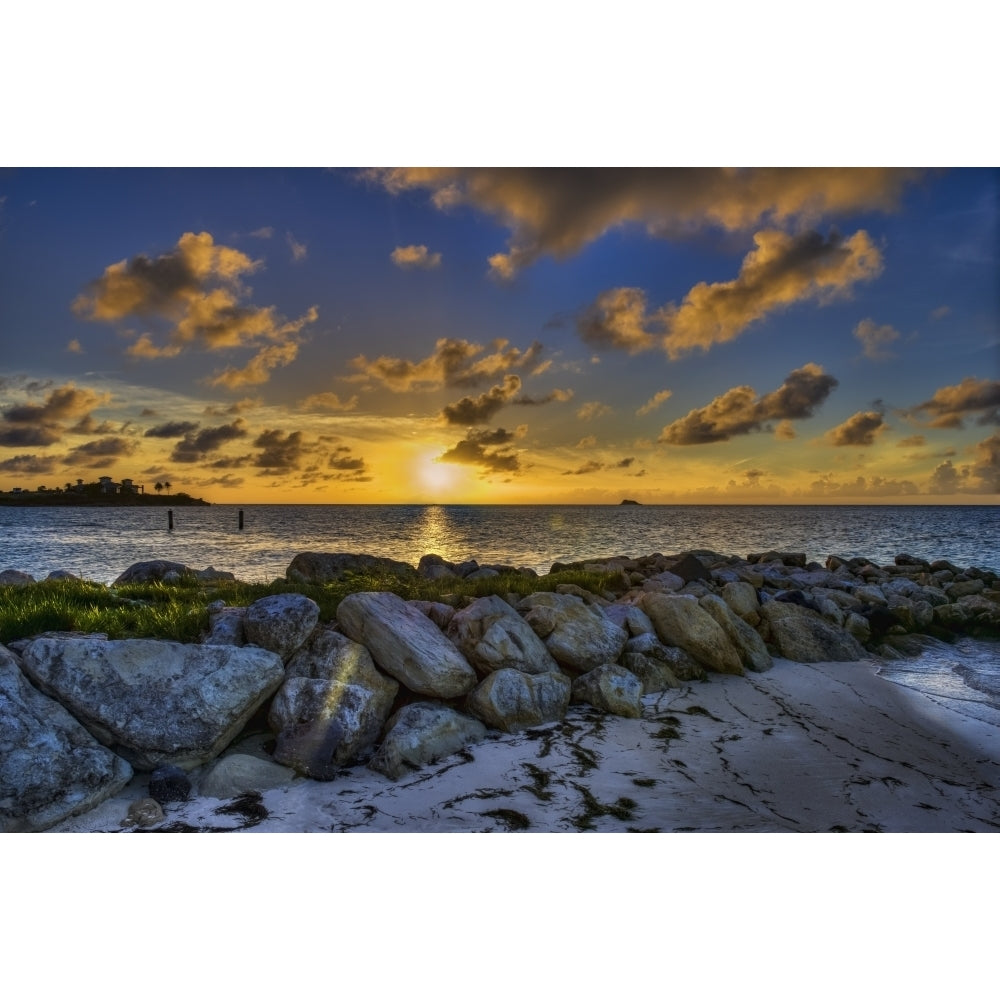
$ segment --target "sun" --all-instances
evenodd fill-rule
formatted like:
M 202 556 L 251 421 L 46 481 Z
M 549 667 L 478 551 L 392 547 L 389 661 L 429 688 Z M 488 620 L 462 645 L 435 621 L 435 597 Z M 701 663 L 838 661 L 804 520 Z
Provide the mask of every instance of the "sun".
M 461 479 L 461 470 L 452 464 L 438 461 L 438 451 L 430 451 L 422 454 L 415 464 L 416 480 L 423 492 L 437 498 L 444 498 L 453 494 Z

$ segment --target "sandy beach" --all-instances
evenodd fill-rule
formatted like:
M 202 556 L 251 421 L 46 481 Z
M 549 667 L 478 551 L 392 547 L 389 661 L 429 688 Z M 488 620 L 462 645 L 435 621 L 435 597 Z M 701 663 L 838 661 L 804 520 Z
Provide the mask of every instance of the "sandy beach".
M 165 806 L 165 820 L 150 829 L 169 831 L 323 832 L 838 832 L 947 832 L 1000 830 L 1000 726 L 966 714 L 960 701 L 929 696 L 878 677 L 875 661 L 805 664 L 779 659 L 768 673 L 743 677 L 719 676 L 646 697 L 642 719 L 613 718 L 583 706 L 573 706 L 565 720 L 515 735 L 495 733 L 486 741 L 394 782 L 362 766 L 351 767 L 330 783 L 297 778 L 285 786 L 226 801 L 202 796 Z M 54 831 L 120 831 L 130 803 L 145 796 L 148 776 L 138 776 L 121 793 L 87 814 L 62 822 Z

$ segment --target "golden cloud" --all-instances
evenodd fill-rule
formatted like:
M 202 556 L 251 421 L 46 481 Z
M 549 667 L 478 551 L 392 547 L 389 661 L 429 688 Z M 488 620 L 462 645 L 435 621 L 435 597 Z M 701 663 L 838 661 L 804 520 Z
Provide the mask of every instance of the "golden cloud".
M 251 346 L 270 341 L 243 369 L 228 369 L 209 383 L 234 388 L 268 381 L 270 370 L 293 360 L 297 352 L 297 338 L 305 326 L 319 318 L 315 306 L 296 320 L 284 321 L 271 306 L 261 308 L 243 303 L 248 294 L 240 279 L 263 266 L 236 249 L 215 243 L 210 233 L 184 233 L 173 250 L 155 258 L 142 255 L 113 264 L 72 303 L 75 313 L 90 320 L 113 321 L 136 317 L 159 320 L 167 325 L 166 342 L 156 343 L 151 333 L 145 331 L 125 350 L 128 356 L 139 359 L 171 358 L 192 347 L 213 351 Z
M 351 364 L 360 374 L 347 377 L 352 381 L 374 381 L 395 392 L 432 391 L 445 387 L 472 387 L 514 371 L 527 371 L 531 374 L 537 374 L 541 368 L 538 359 L 544 348 L 537 341 L 522 351 L 503 339 L 494 340 L 490 346 L 492 353 L 483 356 L 484 347 L 466 340 L 449 338 L 436 340 L 434 352 L 428 357 L 415 362 L 400 358 L 384 356 L 371 360 L 362 355 L 351 360 Z
M 889 360 L 895 356 L 887 347 L 900 338 L 901 334 L 890 325 L 877 326 L 873 320 L 866 318 L 858 323 L 854 330 L 854 336 L 862 343 L 864 357 L 876 361 Z
M 636 416 L 643 416 L 655 410 L 673 395 L 672 390 L 665 389 L 658 392 L 639 408 L 636 412 Z
M 838 383 L 835 378 L 825 373 L 820 365 L 809 363 L 789 374 L 778 389 L 759 397 L 752 387 L 745 385 L 731 388 L 705 406 L 693 410 L 664 428 L 658 439 L 659 443 L 678 445 L 694 445 L 728 441 L 733 437 L 763 430 L 771 421 L 779 421 L 777 434 L 786 438 L 790 421 L 810 417 Z
M 440 266 L 443 255 L 439 252 L 430 253 L 425 245 L 411 245 L 403 247 L 395 247 L 390 256 L 394 264 L 403 269 L 434 269 Z
M 760 226 L 810 225 L 824 218 L 857 211 L 894 211 L 906 187 L 920 177 L 921 171 L 892 169 L 802 168 L 700 169 L 569 168 L 565 169 L 403 168 L 365 171 L 365 177 L 394 194 L 409 190 L 427 190 L 435 206 L 443 211 L 466 205 L 491 215 L 510 230 L 507 251 L 488 258 L 492 274 L 507 279 L 545 254 L 565 259 L 610 230 L 625 224 L 640 225 L 653 237 L 683 237 L 707 228 L 742 232 Z
M 857 412 L 839 425 L 828 432 L 828 439 L 833 446 L 870 446 L 874 444 L 878 436 L 889 428 L 882 414 L 876 411 Z
M 947 386 L 938 389 L 930 399 L 918 405 L 908 412 L 912 416 L 927 416 L 931 418 L 928 426 L 935 428 L 962 428 L 966 419 L 979 412 L 977 425 L 1000 424 L 1000 381 L 967 377 L 957 385 Z
M 882 255 L 863 229 L 846 239 L 833 232 L 826 238 L 812 230 L 793 236 L 774 230 L 754 234 L 755 249 L 746 255 L 735 280 L 712 283 L 701 282 L 690 289 L 680 306 L 671 303 L 649 314 L 644 291 L 634 288 L 617 288 L 604 292 L 576 318 L 580 337 L 593 346 L 623 349 L 632 354 L 660 346 L 672 360 L 697 348 L 706 351 L 714 345 L 734 340 L 751 324 L 762 319 L 772 311 L 805 301 L 818 300 L 821 305 L 848 295 L 856 282 L 874 279 L 882 270 Z

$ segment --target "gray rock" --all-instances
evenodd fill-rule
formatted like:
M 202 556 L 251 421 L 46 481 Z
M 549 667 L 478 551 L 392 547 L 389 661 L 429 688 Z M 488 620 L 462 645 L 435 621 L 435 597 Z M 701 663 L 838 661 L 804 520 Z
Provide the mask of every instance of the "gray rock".
M 773 665 L 773 660 L 758 632 L 734 612 L 721 596 L 707 595 L 699 599 L 699 604 L 721 627 L 739 654 L 744 667 L 755 672 L 762 672 L 770 669 Z
M 467 746 L 481 741 L 486 736 L 486 727 L 482 722 L 442 705 L 429 702 L 416 702 L 404 707 L 389 720 L 383 741 L 367 766 L 394 780 L 423 765 L 455 753 Z
M 740 654 L 723 629 L 699 604 L 694 596 L 645 593 L 641 600 L 641 606 L 653 622 L 657 635 L 664 644 L 681 647 L 708 669 L 716 672 L 741 675 L 744 671 Z
M 175 765 L 163 765 L 152 772 L 149 781 L 149 791 L 150 797 L 160 804 L 187 800 L 191 792 L 191 782 L 186 772 Z
M 276 653 L 284 660 L 288 660 L 308 639 L 319 619 L 319 607 L 315 602 L 301 594 L 289 593 L 272 595 L 258 600 L 247 607 L 243 624 L 246 641 Z
M 487 596 L 474 601 L 467 607 L 455 613 L 447 629 L 447 636 L 481 675 L 503 668 L 517 669 L 530 674 L 538 674 L 558 670 L 558 665 L 544 644 L 520 615 L 499 596 Z
M 42 691 L 56 698 L 100 741 L 130 762 L 135 769 L 151 771 L 168 762 L 189 770 L 214 758 L 231 742 L 256 711 L 278 687 L 284 675 L 280 658 L 272 652 L 251 647 L 191 645 L 155 640 L 36 639 L 24 649 L 24 671 Z
M 286 579 L 292 582 L 321 584 L 341 580 L 352 574 L 378 574 L 411 577 L 416 576 L 416 570 L 412 565 L 394 560 L 365 554 L 304 552 L 295 556 L 286 571 Z
M 664 646 L 654 634 L 645 634 L 628 640 L 622 658 L 624 666 L 639 678 L 643 685 L 643 695 L 681 686 L 680 681 L 705 678 L 705 669 L 687 653 L 678 647 Z
M 36 582 L 35 578 L 29 574 L 24 572 L 12 569 L 7 569 L 0 572 L 0 586 L 11 586 L 22 587 L 32 584 Z
M 137 800 L 130 804 L 126 818 L 121 822 L 121 826 L 126 828 L 138 826 L 144 828 L 153 827 L 164 820 L 165 815 L 160 803 L 155 799 L 150 797 Z
M 255 791 L 263 791 L 288 785 L 296 776 L 295 770 L 272 761 L 263 760 L 256 756 L 240 753 L 230 753 L 219 758 L 208 765 L 199 782 L 199 795 L 227 799 Z
M 647 591 L 658 592 L 675 592 L 679 590 L 684 586 L 686 581 L 681 577 L 669 571 L 664 571 L 647 577 L 642 584 L 642 589 Z
M 134 774 L 130 765 L 103 746 L 58 703 L 40 692 L 23 676 L 14 655 L 0 645 L 0 832 L 27 832 L 44 830 L 72 816 L 88 811 L 124 788 Z
M 418 600 L 412 600 L 407 602 L 425 615 L 442 631 L 446 631 L 457 609 L 441 602 Z
M 636 605 L 624 603 L 612 603 L 603 608 L 604 614 L 617 625 L 625 630 L 630 637 L 646 634 L 653 634 L 655 630 L 652 623 L 646 614 Z
M 537 675 L 529 675 L 515 669 L 503 669 L 488 675 L 468 697 L 467 709 L 488 726 L 508 732 L 516 732 L 535 725 L 561 720 L 565 715 L 571 695 L 571 681 L 566 675 L 556 672 Z
M 193 573 L 191 569 L 183 564 L 166 560 L 149 560 L 133 564 L 114 580 L 114 586 L 129 583 L 163 582 L 165 577 L 171 574 L 174 581 L 185 575 Z
M 528 596 L 518 603 L 517 609 L 540 638 L 559 666 L 583 673 L 604 663 L 617 661 L 628 638 L 627 633 L 607 617 L 599 607 L 587 604 L 578 596 L 541 592 Z
M 760 621 L 759 609 L 760 605 L 755 588 L 745 581 L 725 583 L 721 591 L 721 597 L 734 612 L 749 625 L 755 627 Z
M 82 578 L 66 570 L 59 569 L 50 572 L 45 579 L 50 580 L 61 580 L 80 581 Z
M 228 645 L 240 647 L 246 645 L 246 639 L 244 625 L 247 609 L 243 607 L 223 607 L 210 615 L 210 621 L 209 630 L 202 643 L 210 645 Z
M 476 672 L 461 653 L 427 617 L 394 594 L 386 592 L 362 592 L 349 595 L 340 602 L 337 609 L 337 621 L 344 633 L 367 647 L 379 668 L 416 693 L 447 699 L 467 694 L 475 685 L 477 678 Z
M 289 662 L 286 679 L 271 706 L 267 722 L 277 737 L 273 758 L 303 774 L 321 780 L 331 780 L 340 768 L 355 761 L 372 749 L 390 712 L 399 687 L 396 681 L 379 673 L 366 647 L 331 629 L 319 629 L 310 643 Z
M 778 601 L 769 601 L 761 607 L 762 618 L 769 624 L 775 645 L 783 657 L 801 662 L 842 661 L 852 661 L 865 659 L 867 654 L 855 637 L 845 630 L 825 620 L 815 611 L 796 604 Z
M 578 677 L 572 684 L 571 699 L 575 702 L 585 702 L 604 712 L 626 718 L 641 718 L 642 712 L 643 682 L 626 668 L 616 664 L 604 664 Z

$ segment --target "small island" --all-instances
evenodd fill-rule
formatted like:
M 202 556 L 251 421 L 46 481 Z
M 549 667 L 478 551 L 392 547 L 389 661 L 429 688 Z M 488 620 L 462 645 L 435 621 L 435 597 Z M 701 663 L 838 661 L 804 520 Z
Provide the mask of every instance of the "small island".
M 62 487 L 51 488 L 41 485 L 34 490 L 14 489 L 8 492 L 0 492 L 0 506 L 98 506 L 105 507 L 128 506 L 181 506 L 210 505 L 208 501 L 190 496 L 187 492 L 170 493 L 171 483 L 157 482 L 154 487 L 156 493 L 146 493 L 144 484 L 138 484 L 127 478 L 118 483 L 108 476 L 101 476 L 97 482 L 84 483 L 82 479 L 77 479 L 75 484 L 67 483 Z
M 619 505 L 626 506 L 637 506 L 642 504 L 640 502 L 633 499 L 622 499 Z

